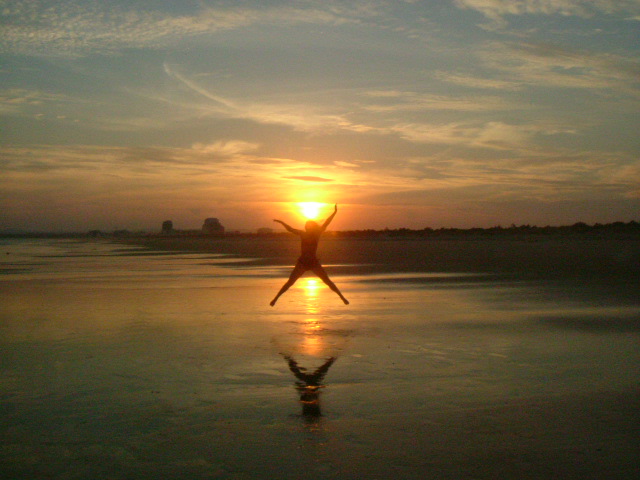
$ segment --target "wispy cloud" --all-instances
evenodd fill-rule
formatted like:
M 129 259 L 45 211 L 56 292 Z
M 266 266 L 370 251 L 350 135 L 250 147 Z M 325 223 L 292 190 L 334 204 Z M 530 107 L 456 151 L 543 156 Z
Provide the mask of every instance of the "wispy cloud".
M 233 140 L 229 141 L 219 141 L 209 144 L 197 143 L 192 146 L 193 150 L 206 154 L 219 155 L 217 156 L 228 157 L 243 154 L 248 152 L 252 152 L 259 148 L 259 144 L 238 140 Z
M 320 183 L 331 182 L 334 180 L 328 178 L 312 176 L 291 176 L 287 177 L 283 177 L 287 179 L 298 180 L 305 182 Z
M 303 103 L 293 103 L 289 101 L 284 101 L 280 103 L 270 103 L 266 101 L 260 101 L 249 96 L 242 99 L 230 99 L 214 93 L 207 87 L 200 84 L 189 75 L 180 73 L 176 66 L 165 63 L 164 68 L 167 74 L 186 86 L 198 96 L 206 98 L 209 102 L 204 104 L 199 100 L 190 106 L 200 114 L 205 111 L 212 115 L 220 115 L 229 117 L 255 121 L 260 123 L 289 125 L 298 130 L 339 129 L 347 129 L 360 130 L 359 126 L 351 123 L 347 117 L 336 111 L 334 105 L 319 105 L 307 101 Z
M 162 48 L 178 40 L 208 34 L 245 27 L 255 24 L 338 24 L 356 21 L 360 15 L 373 15 L 373 9 L 362 8 L 367 2 L 350 6 L 330 3 L 323 9 L 312 2 L 266 6 L 258 4 L 254 6 L 206 6 L 201 3 L 199 7 L 179 13 L 148 10 L 134 2 L 128 7 L 107 2 L 72 0 L 61 2 L 50 2 L 18 0 L 0 2 L 3 18 L 0 30 L 0 52 L 27 55 L 76 56 L 91 53 L 113 53 L 123 48 Z
M 457 95 L 440 95 L 414 92 L 380 91 L 371 91 L 362 96 L 369 97 L 370 103 L 364 105 L 364 109 L 373 112 L 432 111 L 455 111 L 466 112 L 497 111 L 509 109 L 513 109 L 514 105 L 499 96 Z
M 66 95 L 50 93 L 39 90 L 33 90 L 18 88 L 0 90 L 0 113 L 16 113 L 25 112 L 25 109 L 28 109 L 30 113 L 33 113 L 33 109 L 47 103 L 58 102 L 69 102 L 74 100 Z
M 601 90 L 609 89 L 639 97 L 638 80 L 640 73 L 640 61 L 634 58 L 618 55 L 597 53 L 585 50 L 578 50 L 552 44 L 534 43 L 492 43 L 479 53 L 487 66 L 506 75 L 507 81 L 516 82 L 522 85 Z
M 442 81 L 458 85 L 475 89 L 485 89 L 502 91 L 515 91 L 522 90 L 523 86 L 520 82 L 504 80 L 504 79 L 487 78 L 478 76 L 469 75 L 465 75 L 457 73 L 453 73 L 442 71 L 434 72 L 434 77 Z
M 490 19 L 500 21 L 507 16 L 531 14 L 542 15 L 555 15 L 589 17 L 599 13 L 611 14 L 620 13 L 627 15 L 636 15 L 640 10 L 640 3 L 636 0 L 454 0 L 455 4 L 461 8 L 477 10 Z
M 213 102 L 210 107 L 214 105 L 222 111 L 230 112 L 237 111 L 238 107 L 228 100 L 212 93 L 194 81 L 186 77 L 177 71 L 171 66 L 166 61 L 163 65 L 164 70 L 167 75 L 177 80 L 186 86 L 191 90 Z
M 559 124 L 531 123 L 519 125 L 496 121 L 491 121 L 482 123 L 454 123 L 442 124 L 414 123 L 398 124 L 392 129 L 411 141 L 429 144 L 449 145 L 472 149 L 509 150 L 515 155 L 526 155 L 542 149 L 534 143 L 535 136 L 544 135 L 572 134 L 576 131 L 570 126 L 564 126 Z

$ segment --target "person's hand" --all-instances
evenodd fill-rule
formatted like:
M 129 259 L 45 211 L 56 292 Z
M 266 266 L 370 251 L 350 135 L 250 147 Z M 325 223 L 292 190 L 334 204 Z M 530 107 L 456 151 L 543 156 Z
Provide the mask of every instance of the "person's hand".
M 337 212 L 337 204 L 335 204 L 334 208 L 334 212 Z

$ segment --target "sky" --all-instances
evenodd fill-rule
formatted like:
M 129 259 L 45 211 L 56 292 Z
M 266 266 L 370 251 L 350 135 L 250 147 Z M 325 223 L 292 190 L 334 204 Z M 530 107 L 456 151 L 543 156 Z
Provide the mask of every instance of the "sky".
M 228 231 L 274 227 L 274 217 L 295 224 L 303 221 L 297 202 L 326 202 L 320 216 L 328 216 L 337 202 L 339 211 L 331 227 L 338 230 L 395 228 L 486 227 L 528 224 L 541 226 L 640 220 L 640 0 L 355 0 L 289 1 L 267 0 L 109 0 L 0 0 L 0 231 L 160 230 L 163 220 L 172 220 L 176 229 L 199 229 L 206 217 L 217 217 Z

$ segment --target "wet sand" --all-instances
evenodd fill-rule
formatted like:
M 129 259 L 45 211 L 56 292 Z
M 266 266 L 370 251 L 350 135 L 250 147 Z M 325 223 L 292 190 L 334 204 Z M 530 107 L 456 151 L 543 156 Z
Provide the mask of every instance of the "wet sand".
M 640 363 L 640 303 L 634 266 L 596 267 L 577 261 L 586 250 L 564 247 L 573 252 L 573 267 L 526 275 L 491 264 L 434 269 L 401 263 L 390 265 L 389 260 L 419 255 L 405 244 L 370 245 L 327 242 L 328 272 L 352 303 L 348 306 L 312 278 L 304 277 L 272 309 L 267 303 L 286 277 L 296 245 L 276 238 L 268 248 L 248 243 L 235 251 L 181 252 L 177 241 L 169 253 L 103 243 L 51 242 L 36 256 L 21 256 L 16 246 L 2 246 L 11 253 L 0 267 L 1 436 L 0 465 L 9 478 L 118 478 L 227 479 L 486 478 L 632 478 L 640 474 L 640 391 L 637 374 Z M 315 390 L 299 383 L 286 358 L 293 358 L 311 374 L 331 356 L 335 359 Z M 480 244 L 441 246 L 442 257 L 477 258 Z M 597 250 L 611 264 L 638 254 L 633 243 L 612 251 Z M 364 256 L 349 264 L 348 250 Z M 507 255 L 526 257 L 524 248 Z M 370 252 L 386 251 L 382 261 Z M 527 262 L 548 264 L 548 257 Z

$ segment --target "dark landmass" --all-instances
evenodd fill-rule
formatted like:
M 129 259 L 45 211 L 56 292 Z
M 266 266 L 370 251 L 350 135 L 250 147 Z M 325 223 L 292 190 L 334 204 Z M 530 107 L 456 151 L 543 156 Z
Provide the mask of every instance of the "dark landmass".
M 581 222 L 566 226 L 552 226 L 512 225 L 508 227 L 497 226 L 488 228 L 482 228 L 478 227 L 466 229 L 456 228 L 435 228 L 413 229 L 405 228 L 391 229 L 387 228 L 379 230 L 373 229 L 333 231 L 326 234 L 340 237 L 459 237 L 492 236 L 549 235 L 585 234 L 594 235 L 620 234 L 625 235 L 640 235 L 640 223 L 635 221 L 627 222 L 616 222 L 605 224 L 598 223 L 591 225 Z M 192 238 L 230 237 L 271 237 L 288 236 L 288 232 L 246 232 L 232 231 L 225 234 L 206 234 L 199 230 L 174 230 L 170 233 L 163 233 L 133 232 L 126 230 L 116 230 L 112 232 L 105 232 L 98 230 L 93 230 L 88 232 L 0 232 L 0 238 L 72 238 L 93 237 L 97 238 L 112 237 L 164 237 L 173 238 L 188 237 Z

